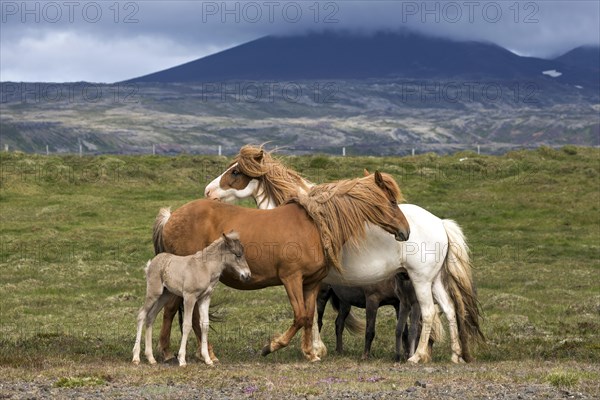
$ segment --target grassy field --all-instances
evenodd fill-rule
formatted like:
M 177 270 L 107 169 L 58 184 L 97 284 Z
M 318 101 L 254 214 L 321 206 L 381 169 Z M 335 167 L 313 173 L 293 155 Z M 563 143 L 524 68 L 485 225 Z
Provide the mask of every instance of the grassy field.
M 476 363 L 464 366 L 451 366 L 448 343 L 435 347 L 433 364 L 423 366 L 393 365 L 393 308 L 380 310 L 372 361 L 358 363 L 364 338 L 346 334 L 346 355 L 332 355 L 335 344 L 332 309 L 327 309 L 323 337 L 331 353 L 318 365 L 310 365 L 302 358 L 297 337 L 289 348 L 262 359 L 260 350 L 273 334 L 285 330 L 293 317 L 283 287 L 243 293 L 220 285 L 214 297 L 226 319 L 214 325 L 210 336 L 222 364 L 213 370 L 194 362 L 184 370 L 166 366 L 130 366 L 136 315 L 144 296 L 143 264 L 152 256 L 151 227 L 159 206 L 177 207 L 203 195 L 204 186 L 224 169 L 229 159 L 216 157 L 103 156 L 99 157 L 48 156 L 2 153 L 0 183 L 0 381 L 13 383 L 40 380 L 59 387 L 120 385 L 141 386 L 194 382 L 204 387 L 219 388 L 233 381 L 240 389 L 238 396 L 322 395 L 326 393 L 403 391 L 425 376 L 429 388 L 469 382 L 485 392 L 486 385 L 532 385 L 579 392 L 592 397 L 600 397 L 600 211 L 600 149 L 567 147 L 557 150 L 547 148 L 491 156 L 463 153 L 442 157 L 430 154 L 401 158 L 338 157 L 286 157 L 284 161 L 317 183 L 361 175 L 364 167 L 394 174 L 408 202 L 422 206 L 440 217 L 455 219 L 464 229 L 471 246 L 487 344 L 475 348 Z M 188 355 L 195 351 L 195 343 L 189 342 Z M 180 335 L 174 330 L 174 345 Z

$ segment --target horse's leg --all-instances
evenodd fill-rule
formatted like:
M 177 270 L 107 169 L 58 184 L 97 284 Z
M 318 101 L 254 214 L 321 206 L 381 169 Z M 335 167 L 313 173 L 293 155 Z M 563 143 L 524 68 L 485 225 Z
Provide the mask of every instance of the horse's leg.
M 343 353 L 343 333 L 345 325 L 346 318 L 347 318 L 351 310 L 351 305 L 348 303 L 340 299 L 339 304 L 338 314 L 335 321 L 336 335 L 336 352 L 340 354 Z
M 181 297 L 171 294 L 164 308 L 163 317 L 163 323 L 161 329 L 158 349 L 162 356 L 164 361 L 167 361 L 175 357 L 174 356 L 170 349 L 170 340 L 172 324 L 174 318 L 183 300 Z
M 181 343 L 178 355 L 179 366 L 186 366 L 186 346 L 189 333 L 192 328 L 192 315 L 194 311 L 194 306 L 196 302 L 196 297 L 192 294 L 184 294 L 184 317 L 183 322 Z
M 293 323 L 284 334 L 278 336 L 272 339 L 270 343 L 263 348 L 262 355 L 265 356 L 284 347 L 286 347 L 299 329 L 305 326 L 306 322 L 306 312 L 304 304 L 302 278 L 301 272 L 293 275 L 281 278 L 281 280 L 285 288 L 294 313 L 294 318 Z
M 312 352 L 320 359 L 327 355 L 327 349 L 324 343 L 321 339 L 319 330 L 317 313 L 314 313 L 314 316 L 312 320 L 312 330 L 311 334 L 312 340 Z M 304 338 L 304 330 L 302 335 Z
M 437 302 L 440 306 L 445 314 L 449 324 L 452 354 L 451 360 L 455 363 L 463 363 L 465 362 L 462 356 L 462 351 L 459 337 L 455 310 L 452 302 L 448 294 L 445 289 L 441 278 L 441 274 L 439 274 L 434 281 L 433 286 L 433 293 Z
M 201 353 L 201 346 L 202 330 L 200 326 L 200 321 L 199 302 L 197 302 L 194 307 L 194 310 L 192 318 L 192 327 L 194 331 L 195 335 L 197 339 L 197 344 L 198 344 L 196 352 L 196 357 L 200 359 L 204 359 Z M 208 342 L 208 352 L 210 357 L 213 362 L 220 362 L 214 353 L 212 345 Z
M 422 328 L 418 346 L 415 354 L 408 359 L 409 362 L 417 363 L 420 362 L 428 362 L 430 359 L 428 348 L 428 343 L 432 327 L 435 310 L 432 293 L 432 288 L 430 282 L 423 282 L 412 280 L 415 291 L 415 293 L 420 305 L 422 317 Z
M 410 324 L 408 332 L 408 346 L 407 348 L 409 358 L 415 353 L 418 341 L 419 341 L 419 333 L 422 329 L 422 320 L 420 306 L 417 301 L 411 305 L 410 312 Z M 431 353 L 430 349 L 429 351 L 430 355 Z
M 321 285 L 318 293 L 317 300 L 317 314 L 313 320 L 312 335 L 312 343 L 313 351 L 320 359 L 324 358 L 327 354 L 327 349 L 324 343 L 321 338 L 320 333 L 322 326 L 322 320 L 323 316 L 326 306 L 328 300 L 331 294 L 331 290 L 329 285 Z
M 144 304 L 141 308 L 138 314 L 137 323 L 137 328 L 136 337 L 133 350 L 133 357 L 132 361 L 135 365 L 140 363 L 140 358 L 142 329 L 147 317 L 148 313 L 152 308 L 160 296 L 147 295 Z
M 365 342 L 364 351 L 362 356 L 362 360 L 367 360 L 370 355 L 370 351 L 375 334 L 375 328 L 377 315 L 377 311 L 379 306 L 379 300 L 372 296 L 366 298 L 366 321 L 367 319 L 365 334 Z
M 402 302 L 398 302 L 400 303 L 394 305 L 396 313 L 397 321 L 395 332 L 396 339 L 395 344 L 395 362 L 399 362 L 402 358 L 401 351 L 401 347 L 408 348 L 405 340 L 404 330 L 406 315 L 405 317 L 406 312 L 404 311 L 405 307 L 403 307 Z
M 328 284 L 325 289 L 324 285 L 320 288 L 317 299 L 317 311 L 318 319 L 317 323 L 319 332 L 321 331 L 323 325 L 322 321 L 326 306 L 328 300 L 330 296 L 329 293 L 330 290 Z
M 318 330 L 316 324 L 316 315 L 315 311 L 317 298 L 319 291 L 319 283 L 315 284 L 307 285 L 303 288 L 303 294 L 305 305 L 306 318 L 305 319 L 306 323 L 304 327 L 302 341 L 302 349 L 305 356 L 310 362 L 320 361 L 321 359 L 316 352 L 315 345 L 315 338 L 312 336 L 315 331 L 318 336 Z M 318 341 L 320 343 L 320 336 Z
M 157 315 L 171 296 L 171 293 L 165 290 L 158 298 L 150 308 L 147 313 L 145 320 L 146 325 L 145 348 L 145 354 L 147 359 L 150 364 L 156 364 L 156 361 L 153 355 L 152 336 L 152 327 L 155 319 Z
M 209 327 L 209 315 L 210 295 L 209 295 L 198 301 L 199 305 L 199 314 L 201 330 L 201 337 L 200 350 L 203 361 L 208 365 L 214 365 L 210 355 L 208 348 L 208 342 L 207 338 Z

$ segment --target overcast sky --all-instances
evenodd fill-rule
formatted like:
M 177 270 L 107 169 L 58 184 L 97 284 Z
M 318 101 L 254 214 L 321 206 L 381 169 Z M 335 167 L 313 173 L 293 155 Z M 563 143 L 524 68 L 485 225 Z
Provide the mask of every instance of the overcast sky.
M 206 1 L 32 1 L 28 2 L 0 0 L 0 81 L 66 82 L 71 81 L 115 82 L 157 71 L 199 58 L 268 34 L 281 35 L 323 30 L 350 30 L 368 33 L 373 31 L 406 29 L 461 40 L 478 40 L 496 43 L 518 54 L 541 57 L 552 57 L 584 44 L 600 44 L 600 2 L 596 0 L 582 1 L 383 1 L 242 1 L 238 2 Z

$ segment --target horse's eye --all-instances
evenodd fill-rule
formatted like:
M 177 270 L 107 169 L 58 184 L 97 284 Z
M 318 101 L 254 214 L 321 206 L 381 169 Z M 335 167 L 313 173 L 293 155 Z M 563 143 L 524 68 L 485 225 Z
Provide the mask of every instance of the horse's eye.
M 237 176 L 239 175 L 239 171 L 237 170 L 232 170 L 232 174 L 233 176 Z

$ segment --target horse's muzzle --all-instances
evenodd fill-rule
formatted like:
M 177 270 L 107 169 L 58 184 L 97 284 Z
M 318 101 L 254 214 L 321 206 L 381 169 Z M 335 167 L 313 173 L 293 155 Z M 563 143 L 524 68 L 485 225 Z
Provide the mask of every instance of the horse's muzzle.
M 251 278 L 251 273 L 241 273 L 240 276 L 240 280 L 243 282 L 249 282 Z
M 410 230 L 398 230 L 394 236 L 397 241 L 407 241 L 409 238 L 410 234 Z

